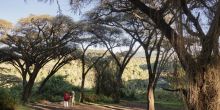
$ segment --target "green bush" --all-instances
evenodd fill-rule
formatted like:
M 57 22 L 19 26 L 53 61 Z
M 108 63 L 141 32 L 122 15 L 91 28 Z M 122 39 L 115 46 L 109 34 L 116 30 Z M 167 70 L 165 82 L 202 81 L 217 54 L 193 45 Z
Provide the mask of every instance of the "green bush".
M 59 76 L 55 76 L 51 77 L 45 85 L 43 91 L 42 95 L 41 93 L 42 97 L 43 97 L 47 100 L 54 102 L 62 101 L 63 99 L 63 95 L 64 91 L 72 91 L 72 90 L 76 91 L 80 90 L 76 87 L 75 87 L 69 83 L 70 82 L 65 81 L 65 76 L 57 75 Z
M 86 94 L 85 97 L 85 101 L 97 103 L 113 103 L 113 99 L 110 97 L 108 97 L 104 95 L 88 94 Z
M 10 94 L 14 99 L 16 102 L 20 102 L 20 100 L 23 88 L 22 85 L 16 85 L 10 88 Z
M 0 88 L 0 106 L 1 110 L 15 110 L 16 103 L 12 96 L 10 95 L 10 91 L 6 89 L 2 88 Z
M 135 90 L 131 90 L 126 88 L 122 88 L 121 91 L 121 97 L 128 100 L 133 100 L 137 99 L 135 95 Z

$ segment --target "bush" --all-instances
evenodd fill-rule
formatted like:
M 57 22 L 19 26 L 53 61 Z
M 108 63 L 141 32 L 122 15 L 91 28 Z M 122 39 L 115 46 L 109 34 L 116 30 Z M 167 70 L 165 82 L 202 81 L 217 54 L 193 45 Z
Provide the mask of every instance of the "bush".
M 1 110 L 15 110 L 15 107 L 16 103 L 12 96 L 10 95 L 10 91 L 6 89 L 2 88 L 0 88 L 0 106 Z
M 23 88 L 21 84 L 20 85 L 16 85 L 10 88 L 10 94 L 14 99 L 16 102 L 20 102 L 20 100 Z
M 78 91 L 78 89 L 79 88 L 75 87 L 69 83 L 70 82 L 65 81 L 65 76 L 57 75 L 59 76 L 55 76 L 51 77 L 45 85 L 43 91 L 42 96 L 47 100 L 54 102 L 62 101 L 63 99 L 63 95 L 64 91 L 70 91 L 75 90 L 73 91 Z
M 110 71 L 105 71 L 104 75 L 103 73 L 101 78 L 100 81 L 100 93 L 105 95 L 108 96 L 112 96 L 116 91 L 116 87 L 115 89 L 116 85 L 115 87 L 116 83 L 115 85 L 115 79 L 113 78 L 115 78 L 114 74 Z
M 135 90 L 131 90 L 126 88 L 122 88 L 121 93 L 121 97 L 125 99 L 132 100 L 136 100 L 137 99 L 135 95 L 135 93 L 136 95 Z
M 104 95 L 88 94 L 86 94 L 85 97 L 85 101 L 97 103 L 113 103 L 113 99 L 110 97 L 108 97 Z

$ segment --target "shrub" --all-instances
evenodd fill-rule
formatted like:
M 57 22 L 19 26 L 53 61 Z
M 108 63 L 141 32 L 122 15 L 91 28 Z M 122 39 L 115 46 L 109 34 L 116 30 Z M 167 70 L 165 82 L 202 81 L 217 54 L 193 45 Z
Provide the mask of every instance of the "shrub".
M 125 99 L 132 100 L 130 99 L 134 100 L 137 99 L 135 95 L 135 93 L 136 95 L 135 90 L 128 89 L 126 88 L 122 88 L 121 93 L 121 97 Z
M 1 110 L 15 110 L 15 107 L 16 103 L 12 96 L 9 94 L 11 92 L 9 90 L 2 88 L 0 88 L 0 106 Z
M 23 88 L 21 84 L 17 85 L 16 85 L 10 88 L 10 94 L 14 99 L 16 102 L 20 102 L 20 100 Z
M 90 94 L 86 94 L 85 97 L 85 101 L 97 103 L 113 103 L 113 99 L 110 97 L 103 95 Z
M 105 72 L 102 76 L 100 80 L 101 84 L 100 82 L 100 93 L 106 95 L 106 96 L 110 96 L 114 94 L 116 91 L 116 87 L 115 89 L 116 86 L 114 77 L 115 77 L 113 73 L 109 70 L 110 71 L 105 71 Z
M 59 76 L 55 76 L 51 77 L 45 85 L 43 91 L 42 95 L 45 99 L 53 102 L 62 101 L 63 99 L 63 95 L 64 91 L 73 91 L 71 90 L 77 91 L 78 89 L 79 88 L 75 87 L 69 83 L 70 82 L 65 81 L 65 76 L 57 75 Z

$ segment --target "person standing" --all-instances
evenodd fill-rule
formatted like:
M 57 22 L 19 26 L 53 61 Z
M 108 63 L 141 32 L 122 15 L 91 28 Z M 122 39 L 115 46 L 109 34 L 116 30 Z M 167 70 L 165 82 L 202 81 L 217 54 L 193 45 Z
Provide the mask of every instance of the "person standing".
M 64 93 L 64 98 L 63 96 L 64 100 L 64 107 L 69 107 L 69 106 L 68 102 L 70 98 L 70 94 L 66 91 Z
M 71 106 L 75 105 L 75 92 L 73 90 L 71 93 Z

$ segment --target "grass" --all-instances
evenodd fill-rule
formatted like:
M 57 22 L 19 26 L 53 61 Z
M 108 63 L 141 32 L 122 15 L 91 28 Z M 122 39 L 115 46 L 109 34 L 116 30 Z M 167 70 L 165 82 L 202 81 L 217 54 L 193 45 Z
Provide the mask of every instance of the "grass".
M 21 105 L 17 105 L 15 109 L 16 110 L 35 110 L 33 109 L 32 109 L 26 106 Z
M 159 110 L 182 110 L 184 108 L 184 104 L 179 94 L 173 92 L 165 91 L 161 89 L 156 89 L 155 92 L 155 106 L 159 108 Z M 146 93 L 142 94 L 140 94 L 139 98 L 136 100 L 125 100 L 127 101 L 135 103 L 143 104 L 147 104 L 147 100 Z
M 184 110 L 184 104 L 179 95 L 176 93 L 171 92 L 162 90 L 163 89 L 156 89 L 155 92 L 155 105 L 157 109 L 158 107 L 158 110 Z M 132 103 L 136 104 L 135 103 L 143 105 L 146 105 L 147 103 L 146 93 L 140 95 L 141 98 L 138 98 L 134 100 L 128 100 L 125 98 L 124 98 L 121 100 L 127 101 L 131 103 Z M 96 103 L 102 105 L 111 104 L 113 103 L 108 103 L 106 100 L 106 102 L 102 100 L 100 102 L 100 100 L 98 101 L 93 101 L 93 103 Z M 94 91 L 88 91 L 90 92 L 86 92 L 86 96 L 87 95 L 91 96 L 94 95 Z
M 156 101 L 155 104 L 157 106 L 161 106 L 162 108 L 169 109 L 180 109 L 184 107 L 182 102 L 168 101 L 169 102 L 165 101 Z

